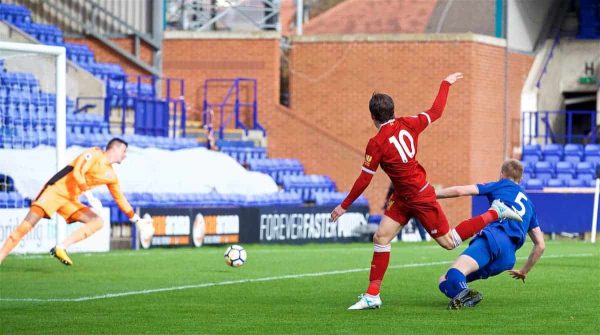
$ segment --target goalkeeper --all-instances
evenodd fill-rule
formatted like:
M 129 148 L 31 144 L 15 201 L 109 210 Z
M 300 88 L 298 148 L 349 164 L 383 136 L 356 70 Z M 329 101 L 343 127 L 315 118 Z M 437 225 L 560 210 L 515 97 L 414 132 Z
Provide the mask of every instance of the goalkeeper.
M 101 202 L 93 196 L 89 190 L 100 185 L 106 185 L 118 206 L 129 218 L 134 223 L 138 224 L 147 223 L 138 216 L 120 190 L 118 179 L 112 167 L 115 163 L 119 164 L 126 158 L 127 142 L 118 138 L 113 138 L 107 143 L 105 151 L 97 147 L 90 148 L 81 153 L 75 160 L 53 176 L 45 185 L 33 202 L 29 211 L 25 218 L 9 236 L 0 250 L 0 264 L 21 240 L 38 223 L 41 218 L 49 218 L 56 212 L 64 218 L 67 223 L 82 222 L 83 226 L 76 230 L 61 243 L 51 249 L 50 254 L 66 265 L 72 265 L 73 263 L 66 251 L 68 247 L 90 236 L 102 228 L 104 222 L 98 214 L 102 206 Z M 85 196 L 92 209 L 84 205 L 78 200 L 81 194 Z

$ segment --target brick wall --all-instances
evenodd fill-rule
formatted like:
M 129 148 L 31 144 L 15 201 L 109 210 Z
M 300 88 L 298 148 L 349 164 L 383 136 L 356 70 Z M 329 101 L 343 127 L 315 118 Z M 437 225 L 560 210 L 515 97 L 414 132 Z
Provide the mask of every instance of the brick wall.
M 285 156 L 289 152 L 297 152 L 305 164 L 309 173 L 322 173 L 332 176 L 341 190 L 348 191 L 359 172 L 364 148 L 369 138 L 375 134 L 368 109 L 368 102 L 372 93 L 378 91 L 390 94 L 396 102 L 396 115 L 412 115 L 431 107 L 441 80 L 454 71 L 464 72 L 465 78 L 451 89 L 444 117 L 424 132 L 420 138 L 418 159 L 428 172 L 429 179 L 433 184 L 445 186 L 497 179 L 499 166 L 503 159 L 504 110 L 504 49 L 499 40 L 468 35 L 455 35 L 449 40 L 444 40 L 444 35 L 407 37 L 402 35 L 360 36 L 345 36 L 343 41 L 336 36 L 298 38 L 293 41 L 290 57 L 291 70 L 290 83 L 292 113 L 313 128 L 323 129 L 342 147 L 338 153 L 328 139 L 321 145 L 319 132 L 314 131 L 303 141 L 294 142 L 275 136 L 269 137 L 272 154 Z M 510 54 L 510 116 L 517 117 L 521 88 L 532 61 L 530 56 Z M 366 193 L 375 212 L 383 203 L 388 183 L 381 171 Z M 452 224 L 470 215 L 470 200 L 462 199 L 442 202 Z M 279 148 L 279 142 L 287 144 Z
M 208 78 L 222 78 L 245 77 L 258 79 L 258 100 L 259 114 L 263 115 L 273 110 L 279 99 L 279 35 L 271 33 L 253 33 L 245 34 L 178 32 L 165 32 L 165 36 L 163 48 L 163 76 L 185 79 L 185 96 L 188 109 L 188 115 L 193 119 L 200 119 L 200 112 L 202 108 L 204 80 Z M 128 74 L 147 74 L 132 63 L 117 54 L 94 39 L 69 39 L 68 42 L 81 43 L 87 44 L 94 52 L 98 62 L 120 63 Z M 209 98 L 214 101 L 220 101 L 226 90 L 225 86 L 217 87 Z M 128 39 L 114 39 L 113 41 L 129 51 L 133 51 L 133 43 Z M 151 58 L 150 48 L 142 47 L 141 52 L 143 59 L 149 62 Z M 251 99 L 249 85 L 243 85 L 242 92 L 244 97 Z M 250 108 L 242 111 L 243 118 L 250 121 L 251 117 Z M 173 84 L 172 88 L 178 90 L 178 86 Z
M 163 72 L 165 76 L 185 79 L 186 91 L 186 101 L 190 112 L 195 118 L 199 117 L 202 106 L 204 90 L 203 86 L 206 78 L 226 78 L 243 77 L 256 78 L 258 82 L 258 106 L 260 118 L 259 122 L 268 123 L 266 116 L 272 112 L 279 99 L 279 35 L 271 33 L 246 34 L 176 32 L 167 32 L 164 41 Z M 215 90 L 209 90 L 213 94 L 208 98 L 212 101 L 221 101 L 227 88 L 223 85 L 217 85 Z M 250 91 L 247 87 L 243 89 L 244 97 L 250 99 Z M 244 115 L 246 119 L 250 118 L 249 108 Z

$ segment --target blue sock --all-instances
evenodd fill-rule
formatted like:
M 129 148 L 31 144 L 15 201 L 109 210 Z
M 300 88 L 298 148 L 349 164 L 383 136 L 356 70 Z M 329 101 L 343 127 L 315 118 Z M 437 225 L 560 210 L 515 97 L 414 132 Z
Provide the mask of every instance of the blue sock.
M 451 268 L 446 274 L 446 280 L 439 284 L 439 288 L 441 292 L 451 299 L 455 297 L 459 293 L 467 287 L 466 278 L 464 274 L 455 268 Z

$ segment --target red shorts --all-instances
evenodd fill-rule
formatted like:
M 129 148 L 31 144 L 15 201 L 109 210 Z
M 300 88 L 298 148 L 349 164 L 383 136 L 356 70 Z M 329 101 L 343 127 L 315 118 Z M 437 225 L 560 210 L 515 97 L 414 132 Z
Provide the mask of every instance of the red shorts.
M 417 218 L 433 239 L 434 238 L 447 234 L 450 229 L 446 216 L 436 198 L 434 188 L 429 184 L 423 191 L 412 197 L 401 196 L 395 193 L 391 196 L 387 204 L 385 214 L 387 216 L 403 225 L 407 223 L 411 217 Z

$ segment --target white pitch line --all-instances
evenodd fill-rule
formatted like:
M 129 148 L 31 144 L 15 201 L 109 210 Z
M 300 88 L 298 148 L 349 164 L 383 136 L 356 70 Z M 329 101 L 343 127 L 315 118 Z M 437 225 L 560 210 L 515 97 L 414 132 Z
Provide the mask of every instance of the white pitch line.
M 354 269 L 340 270 L 324 272 L 295 274 L 248 279 L 197 284 L 134 291 L 115 293 L 111 293 L 99 295 L 74 298 L 0 298 L 0 301 L 27 302 L 76 302 L 114 298 L 127 296 L 153 294 L 153 293 L 166 292 L 209 287 L 271 281 L 312 277 L 316 277 L 369 271 L 371 268 L 356 268 Z M 423 267 L 437 265 L 450 264 L 452 261 L 438 261 L 434 262 L 418 263 L 395 265 L 388 266 L 388 269 L 393 269 Z M 554 258 L 585 257 L 596 256 L 600 256 L 600 254 L 583 253 L 581 254 L 551 255 L 543 256 L 543 259 Z M 528 257 L 519 257 L 519 261 Z

